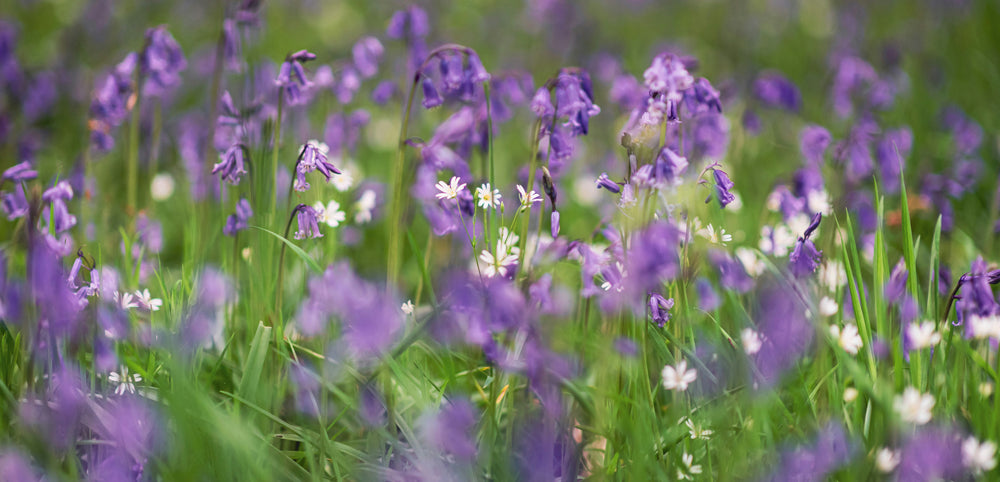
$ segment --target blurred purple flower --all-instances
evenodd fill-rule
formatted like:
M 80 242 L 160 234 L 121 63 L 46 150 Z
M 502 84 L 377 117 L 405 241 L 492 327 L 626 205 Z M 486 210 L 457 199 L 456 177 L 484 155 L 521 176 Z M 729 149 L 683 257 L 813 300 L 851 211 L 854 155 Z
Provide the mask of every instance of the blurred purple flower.
M 964 471 L 962 449 L 962 438 L 960 434 L 952 429 L 931 426 L 921 428 L 907 440 L 901 449 L 900 462 L 897 473 L 898 480 L 912 481 L 955 480 L 963 476 Z
M 649 293 L 649 310 L 652 321 L 656 323 L 661 328 L 670 320 L 670 314 L 669 310 L 673 308 L 674 304 L 673 298 L 669 299 L 666 299 L 658 293 Z
M 802 129 L 800 133 L 800 151 L 807 162 L 818 165 L 823 164 L 823 157 L 832 139 L 831 135 L 824 127 L 816 125 L 809 125 Z
M 727 173 L 717 166 L 712 169 L 715 183 L 716 196 L 722 208 L 724 208 L 735 200 L 735 196 L 729 191 L 734 187 L 734 183 L 730 179 Z
M 880 187 L 884 189 L 886 193 L 893 194 L 898 193 L 900 188 L 900 175 L 905 164 L 906 158 L 910 155 L 913 144 L 913 135 L 911 130 L 907 127 L 886 131 L 876 146 L 876 158 L 878 162 L 881 180 Z
M 9 448 L 5 447 L 0 449 L 0 480 L 24 482 L 44 480 L 44 477 L 40 477 L 28 458 L 23 455 L 17 448 Z
M 756 98 L 761 101 L 764 106 L 771 108 L 781 108 L 789 111 L 796 112 L 801 108 L 801 95 L 796 85 L 778 72 L 766 72 L 759 75 L 755 81 L 753 87 L 753 92 Z
M 291 106 L 298 105 L 304 103 L 306 99 L 304 93 L 312 84 L 306 77 L 302 63 L 316 59 L 316 55 L 304 50 L 300 50 L 287 56 L 285 60 L 281 65 L 276 79 L 275 80 L 275 85 L 282 89 L 285 102 Z
M 237 203 L 235 214 L 229 216 L 223 229 L 224 234 L 228 236 L 235 236 L 237 232 L 248 228 L 248 219 L 254 214 L 248 201 L 244 197 Z
M 753 280 L 747 273 L 742 263 L 738 260 L 730 257 L 728 253 L 718 250 L 713 250 L 709 252 L 709 260 L 718 272 L 719 276 L 719 282 L 722 287 L 736 292 L 742 294 L 751 290 L 754 284 Z
M 800 445 L 784 452 L 781 457 L 778 467 L 764 480 L 777 482 L 790 481 L 806 482 L 826 480 L 829 473 L 854 459 L 857 444 L 849 438 L 840 424 L 835 422 L 831 422 L 818 433 L 815 440 L 808 444 Z
M 708 312 L 713 311 L 719 307 L 721 303 L 721 300 L 711 284 L 707 279 L 699 278 L 696 282 L 696 290 L 698 294 L 698 307 L 702 310 Z
M 758 288 L 755 320 L 759 320 L 758 328 L 763 344 L 760 350 L 753 357 L 757 379 L 766 386 L 773 386 L 779 381 L 779 377 L 796 363 L 809 349 L 815 336 L 815 330 L 805 315 L 807 308 L 795 293 L 793 286 L 782 282 L 771 282 Z
M 146 30 L 145 46 L 139 57 L 139 65 L 141 74 L 147 79 L 144 89 L 143 94 L 160 97 L 180 83 L 180 72 L 186 68 L 187 63 L 180 46 L 164 26 L 160 26 Z
M 0 193 L 0 203 L 7 219 L 12 221 L 26 215 L 29 210 L 29 205 L 23 189 L 21 185 L 16 185 L 12 192 L 4 192 Z
M 895 266 L 892 271 L 889 279 L 886 283 L 884 289 L 884 297 L 887 302 L 892 303 L 897 303 L 902 297 L 906 289 L 906 284 L 909 273 L 906 268 L 904 260 L 900 259 Z
M 384 52 L 384 48 L 377 38 L 370 36 L 366 36 L 358 40 L 354 45 L 352 49 L 353 63 L 362 78 L 366 79 L 375 75 L 378 71 L 378 64 Z
M 234 185 L 238 185 L 242 176 L 247 173 L 244 156 L 245 154 L 245 147 L 241 144 L 232 144 L 224 153 L 220 155 L 220 161 L 213 166 L 211 173 L 215 174 L 219 173 L 221 179 L 225 180 Z
M 294 238 L 298 240 L 306 238 L 320 238 L 324 235 L 319 231 L 318 220 L 319 213 L 311 206 L 304 204 L 300 204 L 292 211 L 295 213 L 298 225 L 298 229 L 294 234 Z

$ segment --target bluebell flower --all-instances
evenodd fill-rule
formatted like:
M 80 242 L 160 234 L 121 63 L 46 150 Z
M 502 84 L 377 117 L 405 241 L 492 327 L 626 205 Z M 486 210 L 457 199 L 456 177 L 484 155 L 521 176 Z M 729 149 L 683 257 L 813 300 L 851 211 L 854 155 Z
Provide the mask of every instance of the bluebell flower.
M 239 231 L 247 229 L 248 225 L 248 219 L 254 214 L 248 201 L 244 198 L 237 203 L 235 214 L 229 216 L 223 230 L 224 234 L 228 236 L 234 236 Z
M 661 328 L 670 320 L 670 314 L 669 310 L 674 307 L 674 298 L 666 299 L 658 293 L 648 293 L 649 301 L 649 312 L 653 322 L 655 322 Z
M 793 83 L 780 73 L 774 72 L 767 72 L 758 76 L 753 85 L 753 93 L 766 107 L 775 108 L 781 108 L 793 112 L 797 112 L 801 106 L 801 95 L 797 87 Z
M 146 44 L 139 58 L 140 71 L 147 80 L 143 93 L 159 97 L 180 83 L 180 72 L 186 68 L 187 63 L 180 46 L 164 26 L 147 29 L 146 36 Z
M 293 237 L 298 240 L 306 238 L 319 238 L 324 236 L 319 230 L 318 221 L 318 212 L 311 206 L 304 204 L 299 204 L 295 209 L 297 218 L 298 228 Z
M 302 63 L 316 59 L 315 55 L 305 50 L 301 50 L 287 56 L 285 60 L 281 65 L 276 79 L 275 80 L 275 85 L 282 89 L 285 101 L 290 105 L 298 105 L 305 102 L 304 90 L 310 87 L 313 84 L 307 79 Z

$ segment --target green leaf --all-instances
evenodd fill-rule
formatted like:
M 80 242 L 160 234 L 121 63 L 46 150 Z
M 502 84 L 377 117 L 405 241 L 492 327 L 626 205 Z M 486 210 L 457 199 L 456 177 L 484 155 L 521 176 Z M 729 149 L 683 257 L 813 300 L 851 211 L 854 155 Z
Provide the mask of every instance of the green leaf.
M 322 273 L 323 270 L 318 263 L 299 247 L 284 237 L 263 227 L 251 225 L 250 227 L 267 233 L 282 241 L 316 273 Z
M 271 332 L 272 328 L 265 325 L 260 321 L 257 330 L 251 343 L 249 355 L 245 363 L 243 375 L 240 381 L 238 389 L 238 393 L 244 398 L 252 399 L 257 394 L 264 363 L 271 338 Z

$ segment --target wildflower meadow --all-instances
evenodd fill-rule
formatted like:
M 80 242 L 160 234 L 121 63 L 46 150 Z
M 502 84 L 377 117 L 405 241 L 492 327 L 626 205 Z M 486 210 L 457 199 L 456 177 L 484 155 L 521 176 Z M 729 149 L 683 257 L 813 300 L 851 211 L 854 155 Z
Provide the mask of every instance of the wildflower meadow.
M 463 0 L 367 1 L 353 0 L 0 0 L 0 481 L 200 481 L 369 480 L 402 481 L 747 480 L 752 481 L 999 480 L 1000 280 L 1000 4 L 994 0 Z

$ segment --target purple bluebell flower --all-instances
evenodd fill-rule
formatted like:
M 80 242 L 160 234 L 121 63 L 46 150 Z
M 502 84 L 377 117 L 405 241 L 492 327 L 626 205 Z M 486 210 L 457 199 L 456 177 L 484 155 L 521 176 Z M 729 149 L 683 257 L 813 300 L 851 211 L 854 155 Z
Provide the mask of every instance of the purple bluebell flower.
M 754 299 L 758 300 L 754 320 L 758 320 L 758 330 L 763 341 L 762 347 L 753 357 L 757 379 L 767 386 L 772 386 L 778 382 L 781 375 L 795 364 L 809 349 L 815 336 L 815 329 L 805 315 L 807 308 L 796 294 L 794 286 L 781 282 L 777 284 L 764 284 L 759 287 Z
M 729 191 L 734 187 L 734 183 L 730 179 L 727 173 L 717 166 L 718 167 L 713 168 L 713 175 L 715 179 L 715 184 L 716 196 L 722 208 L 724 208 L 735 200 L 735 196 Z
M 626 294 L 632 302 L 641 301 L 633 297 L 642 297 L 646 292 L 658 290 L 662 283 L 676 276 L 679 272 L 679 262 L 678 249 L 679 235 L 677 229 L 672 225 L 663 221 L 655 221 L 647 227 L 633 235 L 631 244 L 625 264 L 628 275 L 626 279 Z
M 362 84 L 362 79 L 356 68 L 349 64 L 340 71 L 340 77 L 333 87 L 333 91 L 338 101 L 342 104 L 349 104 L 360 89 Z
M 851 461 L 857 451 L 857 443 L 849 438 L 841 425 L 835 422 L 831 422 L 818 433 L 814 441 L 786 451 L 782 456 L 777 468 L 767 477 L 763 480 L 776 482 L 793 480 L 798 481 L 823 481 L 832 472 L 839 467 Z
M 224 20 L 222 33 L 223 39 L 223 54 L 224 64 L 227 70 L 234 72 L 242 72 L 244 65 L 244 61 L 241 53 L 242 49 L 240 34 L 238 27 L 238 22 L 234 19 L 228 18 Z
M 334 174 L 342 174 L 338 168 L 328 161 L 327 155 L 329 151 L 329 147 L 324 143 L 320 143 L 315 141 L 309 141 L 303 146 L 297 163 L 295 189 L 299 192 L 309 190 L 309 183 L 305 181 L 305 174 L 314 171 L 319 171 L 329 183 Z
M 881 180 L 880 185 L 887 193 L 893 194 L 899 192 L 900 186 L 900 176 L 907 157 L 909 157 L 913 144 L 913 135 L 911 130 L 907 127 L 886 131 L 876 147 L 876 158 L 878 162 Z
M 90 107 L 90 119 L 88 126 L 91 131 L 91 146 L 100 152 L 107 152 L 114 146 L 114 139 L 111 135 L 111 130 L 117 127 L 124 121 L 131 109 L 134 102 L 134 86 L 132 80 L 132 76 L 138 61 L 138 55 L 130 52 L 95 88 Z
M 789 256 L 789 268 L 796 277 L 804 277 L 814 272 L 818 267 L 819 261 L 821 260 L 822 252 L 817 250 L 813 242 L 809 237 L 817 228 L 822 217 L 821 213 L 816 213 L 813 217 L 809 226 L 806 230 L 803 236 L 799 237 L 793 251 Z
M 707 312 L 715 311 L 721 304 L 721 300 L 710 282 L 704 278 L 699 278 L 696 282 L 696 289 L 698 296 L 698 308 Z
M 971 315 L 985 317 L 1000 313 L 1000 304 L 996 300 L 990 284 L 992 271 L 990 271 L 986 263 L 981 256 L 972 262 L 969 272 L 961 277 L 958 282 L 961 287 L 961 296 L 954 305 L 962 320 Z
M 163 427 L 157 412 L 141 397 L 119 397 L 105 406 L 91 405 L 95 413 L 90 423 L 92 429 L 106 445 L 110 449 L 93 453 L 93 464 L 88 467 L 88 476 L 94 480 L 140 480 L 144 478 L 145 464 L 161 449 L 164 439 Z
M 761 119 L 753 109 L 747 108 L 744 112 L 741 121 L 745 131 L 752 136 L 756 136 L 761 133 L 762 127 Z
M 764 106 L 772 108 L 781 108 L 788 111 L 797 112 L 801 106 L 801 95 L 797 87 L 789 80 L 781 74 L 776 72 L 767 72 L 758 76 L 754 83 L 753 90 L 754 95 L 762 102 Z
M 683 100 L 684 92 L 693 85 L 694 79 L 683 62 L 678 56 L 668 53 L 662 53 L 654 57 L 652 64 L 644 73 L 644 81 L 650 92 L 647 102 L 646 110 L 642 117 L 642 123 L 648 125 L 660 125 L 664 119 L 671 121 L 679 121 L 678 104 Z
M 957 156 L 968 156 L 974 154 L 981 144 L 983 135 L 981 126 L 971 119 L 960 109 L 954 106 L 950 106 L 944 109 L 942 116 L 943 123 L 952 133 L 952 138 Z
M 421 82 L 423 97 L 422 104 L 424 108 L 429 109 L 439 106 L 444 102 L 433 83 L 432 79 L 430 77 L 424 76 Z
M 293 237 L 298 240 L 306 238 L 319 238 L 324 236 L 319 230 L 318 221 L 318 212 L 311 206 L 304 204 L 299 204 L 295 209 L 298 224 L 298 228 Z
M 420 436 L 430 445 L 462 461 L 470 461 L 474 459 L 478 450 L 473 431 L 476 424 L 476 418 L 475 411 L 469 403 L 463 400 L 454 399 L 436 413 L 423 415 L 418 423 Z
M 386 80 L 379 83 L 372 91 L 371 98 L 374 103 L 380 105 L 386 104 L 390 99 L 396 95 L 398 91 L 396 82 L 390 80 Z
M 14 183 L 17 183 L 30 180 L 38 177 L 38 171 L 31 168 L 31 162 L 25 161 L 13 165 L 4 172 L 2 177 L 0 177 L 0 182 L 5 181 L 10 181 Z
M 221 178 L 234 185 L 239 184 L 242 175 L 247 173 L 246 167 L 245 154 L 245 147 L 241 144 L 232 144 L 224 153 L 220 155 L 220 162 L 215 164 L 212 169 L 211 173 L 215 174 L 219 173 Z
M 821 169 L 815 165 L 808 165 L 796 171 L 793 176 L 793 186 L 795 195 L 807 202 L 802 206 L 807 209 L 809 208 L 809 194 L 813 192 L 823 192 L 825 189 L 825 183 Z
M 909 274 L 903 259 L 900 259 L 893 269 L 889 279 L 884 288 L 884 298 L 890 303 L 895 303 L 899 301 L 905 292 L 907 279 Z
M 23 400 L 18 410 L 19 417 L 23 423 L 38 433 L 53 451 L 61 453 L 70 449 L 74 446 L 80 423 L 87 410 L 87 397 L 88 389 L 81 378 L 78 370 L 67 364 L 57 364 L 49 374 L 44 394 L 30 395 Z
M 49 113 L 58 96 L 58 92 L 55 80 L 55 75 L 51 72 L 41 72 L 33 77 L 27 87 L 22 100 L 22 112 L 27 120 L 33 121 Z
M 362 77 L 366 79 L 375 75 L 378 71 L 378 64 L 384 52 L 384 48 L 377 38 L 370 36 L 366 36 L 358 40 L 352 48 L 353 63 Z
M 381 356 L 398 337 L 403 327 L 403 315 L 394 296 L 386 295 L 385 290 L 361 278 L 343 261 L 327 268 L 323 275 L 309 280 L 309 295 L 300 306 L 297 320 L 302 333 L 310 336 L 323 332 L 329 319 L 335 316 L 341 324 L 343 351 L 365 360 Z
M 321 410 L 319 393 L 321 388 L 318 375 L 301 363 L 292 363 L 289 370 L 289 377 L 295 389 L 294 393 L 295 407 L 297 411 L 305 415 L 313 417 L 317 417 L 326 410 Z
M 873 67 L 859 57 L 847 56 L 839 60 L 832 87 L 832 98 L 834 109 L 839 117 L 846 118 L 850 116 L 854 107 L 853 96 L 861 91 L 864 86 L 869 86 L 878 80 L 878 76 Z
M 868 177 L 874 169 L 874 161 L 872 157 L 872 143 L 875 135 L 878 131 L 878 127 L 872 119 L 862 119 L 850 131 L 847 138 L 837 144 L 834 154 L 834 157 L 845 165 L 845 178 L 852 183 L 857 183 Z
M 417 6 L 412 5 L 403 10 L 396 11 L 391 18 L 385 34 L 390 38 L 395 39 L 410 39 L 426 37 L 429 34 L 430 28 L 427 14 L 423 9 Z
M 301 50 L 287 56 L 285 60 L 281 65 L 276 79 L 275 80 L 275 85 L 282 89 L 285 101 L 290 105 L 298 105 L 305 102 L 304 90 L 308 89 L 312 84 L 306 77 L 302 63 L 316 59 L 315 55 L 305 50 Z
M 815 125 L 810 125 L 803 128 L 800 133 L 800 151 L 808 163 L 818 165 L 822 164 L 824 155 L 832 139 L 828 130 L 821 126 Z
M 560 230 L 560 215 L 559 211 L 554 210 L 551 214 L 550 219 L 550 233 L 553 238 L 558 237 Z
M 569 128 L 569 132 L 572 137 L 587 134 L 589 129 L 589 118 L 600 113 L 600 108 L 593 102 L 589 74 L 582 70 L 575 72 L 562 72 L 558 75 L 554 90 L 556 101 L 556 116 L 568 119 L 565 125 Z
M 324 134 L 324 139 L 328 147 L 327 153 L 332 152 L 336 153 L 344 151 L 354 154 L 361 136 L 361 130 L 370 122 L 371 116 L 365 109 L 356 109 L 349 114 L 339 113 L 331 114 L 327 119 Z
M 551 101 L 551 94 L 547 88 L 543 86 L 538 89 L 531 100 L 530 107 L 535 116 L 543 119 L 554 115 L 555 109 Z
M 480 58 L 476 52 L 472 51 L 468 53 L 467 63 L 469 71 L 467 75 L 472 82 L 479 83 L 489 81 L 491 77 L 483 65 Z
M 15 185 L 12 192 L 6 192 L 0 193 L 0 203 L 5 214 L 8 220 L 13 220 L 25 216 L 28 212 L 30 207 L 23 189 L 21 185 Z
M 660 183 L 671 185 L 683 175 L 688 166 L 688 162 L 686 158 L 678 155 L 668 146 L 664 146 L 659 152 L 655 161 L 654 171 L 656 180 Z
M 249 202 L 244 198 L 237 203 L 235 214 L 231 215 L 227 218 L 226 224 L 223 230 L 224 234 L 228 236 L 235 236 L 237 232 L 248 228 L 248 220 L 253 214 L 253 212 Z
M 753 287 L 754 281 L 747 273 L 742 263 L 738 260 L 731 257 L 724 251 L 714 250 L 709 253 L 709 257 L 711 264 L 717 269 L 719 276 L 719 282 L 723 288 L 729 289 L 741 294 L 750 291 Z
M 143 93 L 154 96 L 161 96 L 180 83 L 180 72 L 186 68 L 187 63 L 180 46 L 164 26 L 160 26 L 146 30 L 146 44 L 139 58 L 139 65 L 141 73 L 147 80 Z
M 622 336 L 615 339 L 613 343 L 614 350 L 624 357 L 633 358 L 637 356 L 639 352 L 638 344 L 630 338 Z
M 409 67 L 411 71 L 416 71 L 427 56 L 427 49 L 424 38 L 429 34 L 430 28 L 427 13 L 419 7 L 412 5 L 403 10 L 396 11 L 390 19 L 386 32 L 388 38 L 404 40 L 409 52 Z
M 649 312 L 653 322 L 657 324 L 658 327 L 662 328 L 670 319 L 670 314 L 669 310 L 674 307 L 674 298 L 666 299 L 658 293 L 649 293 Z
M 47 227 L 51 219 L 55 233 L 61 233 L 75 226 L 77 221 L 76 217 L 70 214 L 67 207 L 66 202 L 72 199 L 74 194 L 70 184 L 64 180 L 57 183 L 43 193 L 42 200 L 50 204 L 43 209 L 42 214 L 43 221 Z
M 957 432 L 949 428 L 932 426 L 921 429 L 909 438 L 901 449 L 899 466 L 896 474 L 899 480 L 958 480 L 962 477 L 965 470 L 961 448 L 962 444 L 962 436 Z
M 359 389 L 359 413 L 363 422 L 370 427 L 380 427 L 385 425 L 387 420 L 387 412 L 384 398 L 379 391 L 377 386 L 373 383 L 367 383 Z
M 607 173 L 602 173 L 596 182 L 597 189 L 603 188 L 613 193 L 620 193 L 621 189 L 619 185 L 608 178 Z
M 38 473 L 27 458 L 18 449 L 5 447 L 0 449 L 0 479 L 11 481 L 35 481 L 45 479 L 39 477 Z

